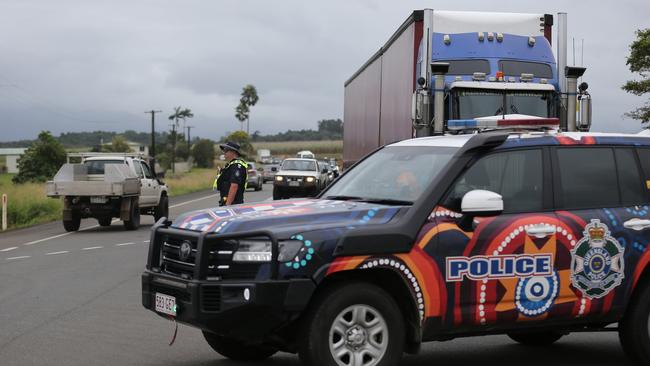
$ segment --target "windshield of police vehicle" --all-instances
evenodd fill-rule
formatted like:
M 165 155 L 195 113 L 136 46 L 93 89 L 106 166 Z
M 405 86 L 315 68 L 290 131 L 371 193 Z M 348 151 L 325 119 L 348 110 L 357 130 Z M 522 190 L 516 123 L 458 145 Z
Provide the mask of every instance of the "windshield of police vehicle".
M 504 99 L 504 91 L 485 90 L 475 89 L 462 89 L 454 92 L 454 102 L 456 106 L 457 119 L 470 119 L 482 117 L 506 114 L 519 114 L 535 116 L 546 118 L 551 117 L 552 107 L 552 96 L 550 92 L 527 91 L 507 91 Z
M 408 201 L 413 202 L 419 199 L 424 191 L 450 160 L 458 148 L 452 147 L 406 146 L 389 146 L 378 151 L 353 168 L 342 177 L 324 193 L 323 198 L 355 198 L 361 200 L 385 200 Z
M 104 174 L 105 170 L 105 164 L 126 164 L 126 162 L 122 160 L 90 160 L 83 163 L 87 169 L 87 174 Z
M 281 170 L 286 170 L 307 171 L 316 171 L 316 162 L 309 160 L 286 160 L 282 163 Z

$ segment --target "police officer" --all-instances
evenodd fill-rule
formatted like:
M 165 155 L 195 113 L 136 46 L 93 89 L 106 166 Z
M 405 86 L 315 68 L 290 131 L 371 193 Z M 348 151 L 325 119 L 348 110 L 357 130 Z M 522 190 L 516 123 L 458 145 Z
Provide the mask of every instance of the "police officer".
M 221 198 L 219 202 L 220 206 L 236 204 L 240 204 L 244 202 L 244 192 L 246 187 L 247 177 L 247 170 L 248 166 L 246 162 L 240 158 L 241 154 L 240 149 L 240 145 L 230 141 L 219 145 L 223 152 L 225 157 L 228 162 L 221 171 L 215 182 L 216 187 L 220 193 Z

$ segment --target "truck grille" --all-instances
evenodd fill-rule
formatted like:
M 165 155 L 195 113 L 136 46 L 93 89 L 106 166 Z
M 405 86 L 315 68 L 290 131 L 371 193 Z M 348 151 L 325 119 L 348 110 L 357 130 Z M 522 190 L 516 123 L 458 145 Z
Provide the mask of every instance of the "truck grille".
M 218 240 L 210 249 L 208 256 L 208 267 L 206 273 L 208 279 L 220 280 L 229 279 L 248 279 L 255 278 L 260 268 L 260 264 L 240 263 L 233 263 L 232 258 L 238 246 L 237 241 L 233 240 Z M 165 236 L 161 248 L 161 268 L 165 273 L 187 279 L 193 279 L 197 255 L 197 244 L 196 240 L 190 240 Z M 181 247 L 184 241 L 190 242 L 191 251 L 184 256 L 181 252 Z

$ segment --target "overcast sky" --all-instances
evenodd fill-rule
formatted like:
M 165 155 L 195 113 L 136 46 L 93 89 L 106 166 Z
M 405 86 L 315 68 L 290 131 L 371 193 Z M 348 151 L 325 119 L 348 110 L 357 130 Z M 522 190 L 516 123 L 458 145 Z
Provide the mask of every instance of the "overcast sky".
M 215 139 L 239 127 L 233 113 L 243 85 L 252 82 L 258 89 L 260 100 L 251 112 L 251 130 L 272 133 L 289 129 L 316 128 L 316 120 L 343 117 L 343 82 L 379 48 L 414 9 L 468 10 L 549 13 L 568 12 L 569 46 L 574 36 L 577 44 L 576 61 L 580 63 L 580 42 L 584 38 L 584 62 L 588 69 L 584 78 L 594 99 L 594 130 L 636 132 L 640 123 L 623 117 L 624 113 L 643 103 L 643 99 L 626 93 L 619 88 L 631 76 L 624 62 L 636 29 L 650 27 L 650 3 L 646 0 L 588 1 L 456 1 L 356 1 L 352 0 L 300 1 L 239 0 L 231 1 L 181 1 L 1 0 L 0 8 L 0 141 L 34 138 L 40 130 L 47 129 L 57 135 L 63 131 L 130 130 L 150 131 L 149 117 L 144 110 L 159 109 L 157 129 L 169 128 L 167 118 L 176 105 L 191 108 L 195 114 L 193 135 Z M 569 64 L 573 58 L 569 49 Z

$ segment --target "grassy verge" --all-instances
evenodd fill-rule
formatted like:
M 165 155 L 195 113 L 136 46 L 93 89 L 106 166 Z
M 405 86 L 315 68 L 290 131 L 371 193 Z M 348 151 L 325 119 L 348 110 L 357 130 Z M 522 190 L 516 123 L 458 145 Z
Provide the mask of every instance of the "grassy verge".
M 14 185 L 11 181 L 13 174 L 0 174 L 0 194 L 7 194 L 8 198 L 8 229 L 24 227 L 60 219 L 63 206 L 61 200 L 54 199 L 46 197 L 46 187 L 44 183 L 31 183 L 18 185 Z
M 194 168 L 190 172 L 183 174 L 171 175 L 163 179 L 169 188 L 170 196 L 175 196 L 212 189 L 213 182 L 216 176 L 216 169 L 204 169 Z

